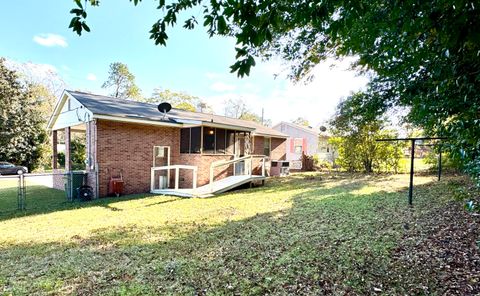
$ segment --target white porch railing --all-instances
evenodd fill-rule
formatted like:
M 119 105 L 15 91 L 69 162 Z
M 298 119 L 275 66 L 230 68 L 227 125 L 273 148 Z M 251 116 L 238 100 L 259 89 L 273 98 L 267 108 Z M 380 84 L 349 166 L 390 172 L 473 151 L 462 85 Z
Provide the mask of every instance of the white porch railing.
M 250 155 L 242 157 L 231 160 L 225 161 L 218 161 L 211 163 L 210 168 L 210 186 L 212 186 L 214 181 L 214 170 L 215 168 L 227 165 L 234 164 L 234 175 L 236 172 L 236 165 L 241 162 L 245 160 L 246 168 L 245 166 L 243 175 L 248 175 L 252 176 L 253 164 L 253 158 L 261 158 L 262 160 L 262 166 L 261 173 L 262 177 L 265 177 L 265 164 L 266 160 L 268 157 L 261 155 Z
M 170 166 L 152 167 L 151 170 L 151 191 L 155 191 L 155 171 L 166 170 L 170 170 L 174 169 L 175 171 L 175 189 L 178 190 L 179 188 L 179 170 L 181 169 L 185 169 L 192 170 L 192 188 L 195 189 L 197 188 L 197 166 L 181 165 L 168 165 Z M 170 181 L 171 180 L 167 180 L 168 185 Z

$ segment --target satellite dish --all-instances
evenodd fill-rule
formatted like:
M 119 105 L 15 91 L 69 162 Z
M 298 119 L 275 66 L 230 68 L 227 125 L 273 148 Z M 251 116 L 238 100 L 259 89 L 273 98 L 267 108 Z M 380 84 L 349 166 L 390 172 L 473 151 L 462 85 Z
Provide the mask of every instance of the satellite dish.
M 167 103 L 168 102 L 163 102 L 158 105 L 158 110 L 163 113 L 165 114 L 169 112 L 172 108 L 171 104 Z
M 328 129 L 324 126 L 320 126 L 320 128 L 319 128 L 321 132 L 324 132 Z

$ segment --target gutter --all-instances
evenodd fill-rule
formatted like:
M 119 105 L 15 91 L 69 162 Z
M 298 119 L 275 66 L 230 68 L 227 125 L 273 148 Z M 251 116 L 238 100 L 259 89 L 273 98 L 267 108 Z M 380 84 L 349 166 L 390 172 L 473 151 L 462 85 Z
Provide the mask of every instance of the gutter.
M 136 123 L 148 125 L 162 126 L 175 127 L 183 127 L 183 123 L 173 123 L 161 121 L 146 120 L 142 119 L 138 119 L 126 117 L 121 117 L 106 115 L 97 114 L 93 114 L 93 118 L 96 119 L 100 119 L 114 121 L 132 123 Z

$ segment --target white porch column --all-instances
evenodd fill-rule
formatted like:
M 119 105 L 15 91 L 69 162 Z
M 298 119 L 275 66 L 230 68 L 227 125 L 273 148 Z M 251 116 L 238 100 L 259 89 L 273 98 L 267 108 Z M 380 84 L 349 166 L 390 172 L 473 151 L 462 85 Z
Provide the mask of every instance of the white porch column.
M 65 130 L 65 171 L 71 171 L 71 156 L 70 152 L 71 140 L 71 129 L 70 127 L 66 127 Z

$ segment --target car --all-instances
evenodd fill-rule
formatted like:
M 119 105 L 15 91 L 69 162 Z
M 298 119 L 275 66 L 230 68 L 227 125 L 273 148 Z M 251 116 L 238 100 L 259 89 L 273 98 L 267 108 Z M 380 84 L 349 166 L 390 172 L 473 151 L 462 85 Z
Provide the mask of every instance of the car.
M 16 175 L 14 174 L 20 175 L 28 172 L 28 170 L 26 167 L 22 166 L 17 166 L 11 163 L 7 162 L 0 162 L 0 175 Z

